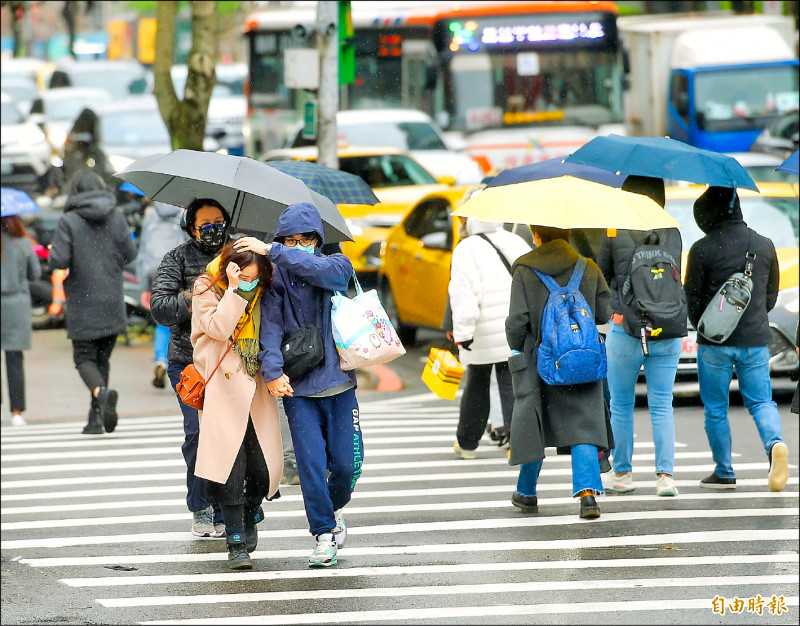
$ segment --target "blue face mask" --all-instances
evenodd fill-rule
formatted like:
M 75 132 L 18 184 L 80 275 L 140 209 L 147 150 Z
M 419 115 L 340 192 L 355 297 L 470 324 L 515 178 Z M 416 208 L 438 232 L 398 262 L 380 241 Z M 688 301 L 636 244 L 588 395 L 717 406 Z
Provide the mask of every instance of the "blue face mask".
M 241 291 L 248 292 L 252 290 L 257 286 L 259 282 L 259 278 L 257 278 L 251 282 L 240 280 L 238 290 Z
M 315 250 L 315 244 L 311 244 L 307 246 L 304 246 L 299 243 L 295 245 L 295 248 L 300 249 L 304 251 L 309 253 L 314 254 Z

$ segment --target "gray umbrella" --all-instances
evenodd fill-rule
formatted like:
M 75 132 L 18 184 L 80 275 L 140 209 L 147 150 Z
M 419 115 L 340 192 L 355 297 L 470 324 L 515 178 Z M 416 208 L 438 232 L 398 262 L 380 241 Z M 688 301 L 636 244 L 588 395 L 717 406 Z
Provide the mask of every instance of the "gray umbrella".
M 323 222 L 326 243 L 352 241 L 352 237 L 342 215 L 331 200 L 311 190 L 300 180 L 251 158 L 181 149 L 166 154 L 157 154 L 139 159 L 115 175 L 142 190 L 150 199 L 184 207 L 197 198 L 213 198 L 222 204 L 231 214 L 232 227 L 274 235 L 281 212 L 291 204 L 307 202 L 317 207 Z

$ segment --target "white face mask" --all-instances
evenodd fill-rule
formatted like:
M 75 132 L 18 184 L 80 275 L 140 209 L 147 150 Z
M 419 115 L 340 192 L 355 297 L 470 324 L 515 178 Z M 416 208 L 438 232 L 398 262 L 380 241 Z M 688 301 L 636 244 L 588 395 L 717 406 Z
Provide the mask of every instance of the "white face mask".
M 294 247 L 298 249 L 300 249 L 309 253 L 314 254 L 315 250 L 315 244 L 311 244 L 307 246 L 304 246 L 298 243 Z

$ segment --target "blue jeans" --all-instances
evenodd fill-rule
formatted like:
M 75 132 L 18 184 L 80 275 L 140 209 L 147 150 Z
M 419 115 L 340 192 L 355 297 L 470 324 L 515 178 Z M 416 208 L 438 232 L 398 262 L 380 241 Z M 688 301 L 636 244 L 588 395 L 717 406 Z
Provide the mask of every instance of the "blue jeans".
M 634 418 L 635 388 L 640 368 L 644 365 L 649 410 L 655 447 L 655 473 L 673 474 L 674 464 L 675 433 L 673 407 L 673 388 L 681 351 L 681 338 L 649 341 L 649 355 L 645 357 L 642 353 L 640 341 L 626 333 L 622 325 L 610 322 L 606 343 L 608 366 L 607 377 L 611 399 L 610 404 L 611 420 L 615 444 L 613 455 L 613 470 L 619 474 L 631 472 L 634 438 Z
M 170 338 L 170 332 L 168 327 L 157 324 L 156 323 L 154 337 L 154 359 L 156 363 L 168 364 L 168 349 Z
M 311 535 L 317 535 L 331 532 L 335 525 L 334 511 L 342 508 L 349 502 L 357 480 L 360 476 L 363 458 L 363 447 L 355 389 L 351 388 L 336 395 L 325 397 L 283 397 L 283 403 L 291 433 L 304 505 Z
M 603 493 L 603 487 L 601 482 L 597 447 L 589 444 L 579 444 L 571 447 L 571 454 L 573 485 L 573 498 L 583 491 L 590 488 L 596 496 Z M 524 496 L 537 496 L 536 487 L 543 460 L 533 462 L 521 464 L 517 487 L 517 491 Z
M 774 443 L 783 441 L 781 420 L 776 404 L 772 399 L 769 365 L 769 350 L 767 346 L 751 347 L 715 346 L 700 344 L 698 348 L 698 374 L 701 398 L 705 408 L 705 429 L 716 466 L 715 471 L 721 478 L 735 478 L 731 455 L 731 433 L 728 419 L 729 393 L 734 367 L 745 406 L 753 418 L 767 454 Z
M 199 437 L 199 418 L 197 410 L 185 404 L 178 398 L 179 405 L 182 410 L 185 439 L 182 445 L 182 450 L 187 468 L 187 496 L 186 501 L 188 509 L 194 513 L 208 507 L 210 503 L 207 493 L 207 481 L 194 475 Z M 167 374 L 174 391 L 180 379 L 180 375 L 185 365 L 173 362 L 168 364 Z M 215 522 L 221 522 L 223 518 L 218 504 L 214 504 L 214 510 Z

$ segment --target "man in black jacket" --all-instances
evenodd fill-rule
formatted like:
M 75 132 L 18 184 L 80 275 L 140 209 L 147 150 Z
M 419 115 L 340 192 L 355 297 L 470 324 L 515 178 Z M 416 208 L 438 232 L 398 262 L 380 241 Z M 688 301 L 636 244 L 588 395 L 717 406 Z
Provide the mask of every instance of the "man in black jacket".
M 151 312 L 156 323 L 169 327 L 170 331 L 167 374 L 174 390 L 184 368 L 193 362 L 193 348 L 191 342 L 191 303 L 192 285 L 196 278 L 206 271 L 206 267 L 229 238 L 230 217 L 222 205 L 212 199 L 197 199 L 188 206 L 182 225 L 191 238 L 166 254 L 163 258 L 153 281 L 151 296 Z M 202 537 L 223 537 L 226 531 L 218 505 L 212 506 L 206 494 L 206 481 L 196 477 L 194 473 L 199 433 L 198 411 L 177 399 L 183 415 L 185 438 L 182 449 L 187 467 L 187 506 L 193 514 L 192 534 Z
M 770 461 L 769 486 L 772 491 L 781 491 L 788 480 L 788 448 L 783 440 L 780 415 L 772 398 L 769 364 L 770 332 L 767 313 L 776 305 L 780 270 L 772 241 L 748 228 L 743 219 L 738 196 L 732 188 L 711 187 L 694 203 L 694 219 L 706 236 L 693 244 L 689 252 L 685 282 L 685 290 L 690 321 L 696 327 L 706 307 L 722 284 L 734 273 L 743 271 L 746 253 L 750 249 L 756 254 L 752 273 L 753 289 L 750 302 L 732 335 L 719 345 L 711 342 L 698 333 L 698 374 L 701 398 L 705 407 L 705 429 L 716 465 L 715 471 L 699 483 L 701 487 L 716 489 L 735 489 L 736 481 L 731 459 L 731 433 L 727 415 L 730 383 L 735 368 L 744 403 L 755 422 Z

